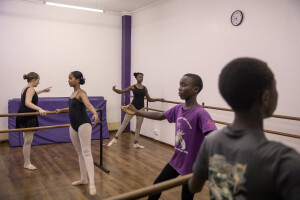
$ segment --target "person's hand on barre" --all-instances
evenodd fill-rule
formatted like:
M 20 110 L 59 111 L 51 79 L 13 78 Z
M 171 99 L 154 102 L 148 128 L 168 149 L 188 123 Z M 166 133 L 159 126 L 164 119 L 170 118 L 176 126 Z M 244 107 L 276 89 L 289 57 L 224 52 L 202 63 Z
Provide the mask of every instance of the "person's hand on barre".
M 96 112 L 94 115 L 93 113 L 92 119 L 94 119 L 94 122 L 92 122 L 93 125 L 97 124 L 98 120 L 99 120 L 98 115 Z
M 47 111 L 42 109 L 43 108 L 39 108 L 38 112 L 39 112 L 41 116 L 43 116 L 47 115 Z
M 57 109 L 55 110 L 55 114 L 64 113 L 64 112 L 68 112 L 69 108 L 65 108 L 61 109 Z

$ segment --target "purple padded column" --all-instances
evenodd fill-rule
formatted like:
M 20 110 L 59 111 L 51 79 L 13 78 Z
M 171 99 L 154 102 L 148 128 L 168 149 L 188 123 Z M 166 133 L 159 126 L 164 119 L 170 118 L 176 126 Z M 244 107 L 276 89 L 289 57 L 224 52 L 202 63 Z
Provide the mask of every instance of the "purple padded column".
M 131 16 L 124 15 L 123 17 L 122 15 L 122 73 L 121 77 L 122 83 L 122 89 L 124 89 L 130 86 L 131 85 L 130 81 L 131 67 Z M 128 105 L 130 102 L 130 92 L 128 92 L 121 95 L 121 105 Z M 125 114 L 122 110 L 121 115 L 121 121 L 123 121 Z M 129 123 L 125 130 L 130 130 L 130 123 Z

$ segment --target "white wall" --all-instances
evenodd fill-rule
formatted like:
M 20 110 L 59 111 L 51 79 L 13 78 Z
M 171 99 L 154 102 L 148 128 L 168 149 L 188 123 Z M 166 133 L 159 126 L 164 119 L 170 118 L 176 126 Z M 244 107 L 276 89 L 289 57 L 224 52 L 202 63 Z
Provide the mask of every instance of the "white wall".
M 20 98 L 21 89 L 25 86 L 26 81 L 22 79 L 23 74 L 33 71 L 37 72 L 41 78 L 40 84 L 37 89 L 46 88 L 44 87 L 53 86 L 51 93 L 41 94 L 40 97 L 62 97 L 69 96 L 72 91 L 68 84 L 68 76 L 71 71 L 77 70 L 82 71 L 86 79 L 86 83 L 82 88 L 86 91 L 89 96 L 103 96 L 107 101 L 107 118 L 108 122 L 116 122 L 120 121 L 120 96 L 116 95 L 111 89 L 113 85 L 121 85 L 120 77 L 121 61 L 121 16 L 115 16 L 84 11 L 47 6 L 42 4 L 14 1 L 0 0 L 0 58 L 1 76 L 0 83 L 1 87 L 0 104 L 0 113 L 8 113 L 8 100 L 14 98 Z M 0 130 L 8 129 L 7 118 L 0 118 Z
M 197 73 L 203 78 L 204 88 L 198 99 L 199 103 L 205 102 L 206 105 L 222 107 L 228 107 L 219 94 L 217 86 L 219 73 L 225 64 L 236 57 L 246 56 L 259 58 L 267 62 L 275 74 L 279 96 L 278 106 L 275 113 L 285 115 L 300 116 L 300 97 L 299 86 L 300 62 L 299 58 L 300 46 L 300 0 L 294 0 L 246 0 L 242 1 L 236 0 L 170 0 L 163 4 L 148 9 L 133 15 L 132 48 L 132 71 L 139 71 L 144 73 L 144 83 L 153 97 L 162 97 L 169 100 L 180 101 L 178 94 L 179 79 L 186 73 Z M 170 144 L 174 144 L 174 125 L 166 122 L 158 122 L 150 120 L 145 120 L 142 127 L 142 134 L 152 137 L 156 128 L 160 133 L 160 140 Z M 266 128 L 300 135 L 300 123 L 290 122 L 283 120 L 272 119 L 267 121 Z M 234 27 L 230 22 L 230 16 L 234 10 L 241 10 L 244 14 L 244 21 L 240 26 Z M 300 140 L 274 136 L 267 134 L 270 139 L 279 140 L 300 150 Z M 231 122 L 233 113 L 224 113 L 208 110 L 214 119 Z M 173 106 L 160 103 L 153 103 L 150 107 L 165 110 Z M 132 122 L 132 131 L 136 127 Z

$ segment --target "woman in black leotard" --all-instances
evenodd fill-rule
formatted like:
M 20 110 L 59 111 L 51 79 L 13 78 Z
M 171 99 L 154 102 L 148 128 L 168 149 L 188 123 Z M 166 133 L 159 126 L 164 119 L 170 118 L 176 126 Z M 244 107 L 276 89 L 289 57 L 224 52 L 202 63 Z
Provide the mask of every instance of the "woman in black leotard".
M 147 88 L 143 85 L 142 86 L 143 77 L 143 73 L 138 72 L 133 74 L 135 77 L 137 81 L 137 83 L 123 90 L 120 90 L 116 89 L 116 86 L 113 86 L 113 91 L 119 94 L 125 93 L 131 91 L 132 91 L 134 96 L 133 100 L 131 104 L 138 110 L 144 110 L 144 97 L 146 96 L 147 100 L 150 102 L 160 101 L 164 101 L 164 99 L 160 98 L 152 98 L 149 96 Z M 109 142 L 108 146 L 110 146 L 115 143 L 117 143 L 118 138 L 124 130 L 132 118 L 134 116 L 126 114 L 123 121 L 116 134 L 114 138 Z M 134 143 L 133 147 L 136 148 L 144 148 L 144 146 L 140 145 L 138 142 L 141 126 L 144 118 L 139 116 L 136 116 L 136 126 Z
M 79 87 L 84 84 L 85 80 L 81 72 L 77 71 L 72 71 L 69 76 L 69 85 L 74 88 L 74 90 L 70 97 L 68 101 L 69 108 L 61 109 L 57 109 L 56 113 L 64 112 L 65 111 L 69 111 L 70 125 L 70 136 L 73 144 L 78 154 L 80 170 L 81 175 L 81 179 L 72 183 L 73 186 L 78 185 L 89 184 L 90 195 L 96 195 L 96 188 L 94 182 L 94 166 L 93 159 L 91 151 L 91 140 L 92 128 L 91 124 L 95 124 L 98 122 L 98 115 L 93 105 L 91 104 L 85 91 Z M 94 122 L 92 123 L 88 116 L 86 112 L 86 108 L 92 112 L 93 116 Z
M 45 92 L 49 92 L 51 88 L 52 87 L 49 87 L 45 89 L 37 91 L 35 91 L 34 87 L 37 87 L 39 83 L 40 78 L 38 74 L 34 72 L 30 72 L 30 73 L 24 75 L 22 79 L 27 79 L 28 84 L 22 89 L 21 98 L 21 103 L 19 108 L 18 113 L 23 113 L 34 112 L 38 111 L 41 115 L 46 115 L 46 111 L 41 108 L 37 106 L 38 100 L 38 94 Z M 30 157 L 30 153 L 32 141 L 33 139 L 34 131 L 25 131 L 27 132 L 23 132 L 24 143 L 23 148 L 24 164 L 24 168 L 27 169 L 31 170 L 35 170 L 36 168 L 35 166 L 31 164 Z M 16 127 L 19 128 L 24 128 L 37 127 L 39 126 L 38 119 L 36 115 L 32 116 L 17 116 L 16 119 Z

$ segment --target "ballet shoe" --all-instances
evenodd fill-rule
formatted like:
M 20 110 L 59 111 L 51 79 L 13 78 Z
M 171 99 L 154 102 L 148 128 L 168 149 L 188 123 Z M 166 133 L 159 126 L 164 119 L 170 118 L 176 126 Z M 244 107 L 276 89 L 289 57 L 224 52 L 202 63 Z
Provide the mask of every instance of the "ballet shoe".
M 110 146 L 116 143 L 117 143 L 117 139 L 113 138 L 109 143 L 107 146 Z
M 95 184 L 90 184 L 89 187 L 90 195 L 95 195 L 96 193 L 96 189 Z
M 88 184 L 88 180 L 77 180 L 79 181 L 72 182 L 73 187 L 74 186 L 81 185 Z
M 24 168 L 30 170 L 36 170 L 37 168 L 31 164 L 27 165 L 24 165 Z
M 140 145 L 137 143 L 133 145 L 134 148 L 138 148 L 143 149 L 145 147 L 141 145 Z

